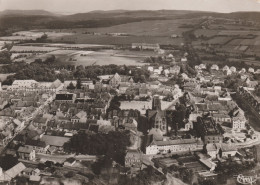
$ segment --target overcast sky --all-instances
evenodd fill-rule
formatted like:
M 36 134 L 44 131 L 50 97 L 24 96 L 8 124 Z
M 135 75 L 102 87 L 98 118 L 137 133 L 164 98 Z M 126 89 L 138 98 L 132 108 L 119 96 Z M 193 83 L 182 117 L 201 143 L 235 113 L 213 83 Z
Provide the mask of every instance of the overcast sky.
M 246 11 L 260 11 L 260 0 L 0 0 L 0 10 L 11 9 L 19 9 L 23 10 L 34 9 L 42 9 L 54 12 L 74 13 L 79 12 L 86 12 L 96 10 L 113 10 L 117 9 L 134 10 L 155 10 L 164 9 L 187 10 L 197 10 L 212 11 L 223 12 Z

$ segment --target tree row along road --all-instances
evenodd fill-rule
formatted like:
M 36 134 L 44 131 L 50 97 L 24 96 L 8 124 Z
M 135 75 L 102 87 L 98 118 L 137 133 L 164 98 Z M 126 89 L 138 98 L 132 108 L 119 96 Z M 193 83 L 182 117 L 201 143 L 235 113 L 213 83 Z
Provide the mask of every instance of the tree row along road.
M 255 110 L 246 100 L 237 93 L 233 96 L 232 95 L 233 100 L 235 100 L 238 105 L 242 110 L 246 112 L 250 112 L 251 116 L 253 116 L 258 120 L 260 120 L 260 116 L 258 112 L 256 111 Z M 258 125 L 253 124 L 249 125 L 252 126 L 255 130 L 260 131 L 260 123 L 258 123 Z

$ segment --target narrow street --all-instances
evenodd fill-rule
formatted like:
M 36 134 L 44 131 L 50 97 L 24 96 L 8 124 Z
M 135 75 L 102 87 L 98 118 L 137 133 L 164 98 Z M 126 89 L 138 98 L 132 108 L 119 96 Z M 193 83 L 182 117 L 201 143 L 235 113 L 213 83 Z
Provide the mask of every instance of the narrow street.
M 31 116 L 29 116 L 25 117 L 23 121 L 24 121 L 24 125 L 23 127 L 19 129 L 19 131 L 15 133 L 12 137 L 12 138 L 9 139 L 7 144 L 4 146 L 0 152 L 0 156 L 4 153 L 7 147 L 14 139 L 14 138 L 24 130 L 29 127 L 29 126 L 34 118 L 39 114 L 43 112 L 44 107 L 51 103 L 54 99 L 53 95 L 52 97 L 51 95 L 46 102 L 42 105 L 39 107 L 37 107 L 35 111 L 31 113 Z

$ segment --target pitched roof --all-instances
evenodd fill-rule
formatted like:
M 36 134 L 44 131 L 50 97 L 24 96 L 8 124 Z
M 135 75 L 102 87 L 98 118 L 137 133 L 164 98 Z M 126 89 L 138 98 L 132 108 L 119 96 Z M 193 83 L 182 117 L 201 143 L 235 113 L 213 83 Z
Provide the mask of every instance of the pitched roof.
M 216 151 L 217 150 L 217 146 L 213 143 L 210 143 L 206 145 L 206 149 L 208 152 L 211 151 Z
M 157 116 L 166 117 L 166 112 L 165 111 L 157 110 L 149 110 L 148 113 L 148 119 L 153 119 Z
M 158 141 L 159 140 L 163 140 L 163 134 L 161 130 L 156 128 L 152 128 L 149 133 L 149 135 L 152 135 L 154 140 Z
M 26 169 L 25 165 L 24 164 L 20 162 L 21 163 L 19 163 L 10 169 L 5 172 L 4 174 L 12 179 L 14 178 L 24 170 Z
M 61 85 L 61 81 L 58 79 L 56 80 L 52 83 L 51 88 L 57 88 Z
M 30 181 L 39 182 L 41 180 L 41 176 L 35 175 L 31 175 L 29 179 Z
M 32 146 L 28 146 L 22 147 L 23 146 L 19 147 L 18 152 L 21 153 L 31 153 L 33 151 L 33 147 Z
M 152 145 L 165 146 L 169 145 L 173 145 L 188 144 L 193 144 L 197 143 L 197 140 L 193 139 L 179 139 L 177 140 L 172 140 L 162 141 L 158 141 L 154 140 L 151 144 Z
M 25 144 L 26 145 L 33 146 L 42 147 L 46 147 L 46 143 L 44 141 L 36 140 L 28 139 Z
M 237 151 L 237 149 L 236 145 L 222 143 L 219 147 L 221 148 L 223 152 L 233 151 Z
M 231 117 L 227 114 L 221 113 L 214 113 L 213 112 L 212 117 L 225 118 L 229 118 Z
M 85 111 L 81 111 L 76 114 L 76 115 L 78 118 L 82 118 L 87 116 L 87 113 Z
M 16 119 L 13 120 L 13 121 L 17 126 L 21 126 L 21 124 L 22 124 L 20 120 Z
M 33 80 L 14 80 L 13 84 L 12 85 L 22 84 L 26 83 L 24 84 L 28 84 L 39 83 L 37 81 Z
M 142 155 L 140 151 L 138 150 L 128 150 L 126 154 L 126 158 L 133 158 L 131 159 L 137 158 L 141 158 L 141 154 Z
M 73 98 L 73 94 L 56 94 L 56 100 L 72 100 Z

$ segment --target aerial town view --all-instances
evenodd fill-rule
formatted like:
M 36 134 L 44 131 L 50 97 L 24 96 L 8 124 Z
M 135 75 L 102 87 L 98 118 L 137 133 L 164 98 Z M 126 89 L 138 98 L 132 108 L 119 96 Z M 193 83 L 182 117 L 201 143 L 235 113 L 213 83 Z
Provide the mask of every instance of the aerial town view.
M 260 184 L 260 1 L 254 0 L 130 0 L 46 0 L 0 0 L 0 185 L 170 185 L 247 185 Z

